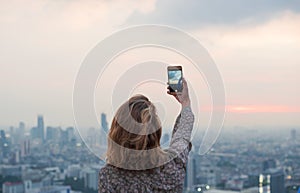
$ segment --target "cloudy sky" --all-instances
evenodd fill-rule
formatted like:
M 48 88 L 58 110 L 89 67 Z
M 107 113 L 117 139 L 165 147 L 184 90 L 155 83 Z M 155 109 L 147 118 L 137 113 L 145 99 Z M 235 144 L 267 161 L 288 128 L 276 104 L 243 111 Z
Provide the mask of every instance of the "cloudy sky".
M 46 125 L 63 126 L 74 125 L 72 106 L 72 94 L 74 81 L 81 64 L 85 57 L 100 41 L 114 32 L 130 26 L 142 24 L 162 24 L 178 28 L 194 36 L 208 51 L 216 63 L 223 78 L 225 86 L 227 99 L 227 111 L 225 126 L 275 126 L 300 127 L 300 93 L 299 89 L 300 79 L 300 59 L 299 55 L 300 47 L 300 2 L 296 0 L 267 0 L 263 1 L 257 0 L 248 1 L 232 0 L 162 0 L 158 1 L 152 0 L 116 0 L 108 1 L 84 0 L 64 1 L 42 0 L 38 1 L 28 0 L 0 1 L 0 49 L 1 53 L 0 62 L 0 87 L 1 91 L 0 100 L 0 126 L 5 127 L 11 125 L 17 126 L 20 121 L 24 121 L 29 128 L 36 123 L 36 116 L 40 114 L 44 115 Z M 176 63 L 176 54 L 160 50 L 141 48 L 146 50 L 136 50 L 122 56 L 124 63 L 131 61 L 143 60 L 151 58 L 171 61 Z M 110 106 L 105 101 L 109 96 L 99 88 L 96 92 L 96 98 L 97 113 L 105 112 L 111 116 Z M 143 85 L 134 92 L 148 94 L 150 89 L 157 89 L 153 97 L 168 99 L 162 86 Z M 173 114 L 169 116 L 168 110 L 177 107 L 174 101 L 167 105 L 162 105 L 162 114 L 168 114 L 165 125 L 170 125 L 173 119 Z M 99 80 L 99 87 L 108 85 L 109 78 L 118 79 L 113 74 L 118 67 L 108 69 L 106 76 L 106 82 Z M 203 93 L 203 101 L 198 101 L 199 104 L 208 105 L 209 98 Z M 188 69 L 186 74 L 194 79 Z M 121 59 L 116 59 L 115 64 L 121 63 Z M 189 82 L 196 85 L 197 79 Z M 129 64 L 122 67 L 125 72 Z M 156 94 L 163 93 L 163 97 Z M 159 87 L 162 91 L 158 92 Z

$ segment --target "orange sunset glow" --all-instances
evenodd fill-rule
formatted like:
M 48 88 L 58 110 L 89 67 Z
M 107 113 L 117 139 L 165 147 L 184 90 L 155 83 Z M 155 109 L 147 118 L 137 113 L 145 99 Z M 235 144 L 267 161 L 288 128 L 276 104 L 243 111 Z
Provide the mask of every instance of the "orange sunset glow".
M 230 105 L 226 107 L 227 111 L 227 112 L 238 113 L 258 113 L 262 112 L 271 113 L 287 113 L 296 112 L 300 112 L 300 107 L 283 106 L 279 105 L 235 105 Z

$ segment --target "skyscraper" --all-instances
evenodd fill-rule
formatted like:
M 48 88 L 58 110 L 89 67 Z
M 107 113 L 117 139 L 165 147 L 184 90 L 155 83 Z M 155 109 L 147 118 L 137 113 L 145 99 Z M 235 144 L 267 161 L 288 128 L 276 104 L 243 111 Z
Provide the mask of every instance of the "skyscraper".
M 90 188 L 94 190 L 97 190 L 97 180 L 98 180 L 97 176 L 97 172 L 89 168 L 84 169 L 81 173 L 82 177 L 83 175 L 84 181 L 84 186 L 88 188 Z
M 270 171 L 271 177 L 271 192 L 274 193 L 284 193 L 285 191 L 285 182 L 284 175 L 283 171 L 272 171 L 271 173 Z
M 7 157 L 10 151 L 10 145 L 8 139 L 7 140 L 5 132 L 6 131 L 2 130 L 0 132 L 0 149 L 2 153 L 1 157 L 4 156 L 2 157 Z
M 30 155 L 30 139 L 27 139 L 23 141 L 21 148 L 21 157 L 27 156 Z
M 1 130 L 0 133 L 0 139 L 2 143 L 3 141 L 3 144 L 6 139 L 5 131 L 3 130 Z
M 105 113 L 101 113 L 101 126 L 103 130 L 107 133 L 108 131 L 108 127 L 107 118 Z
M 44 141 L 44 122 L 43 117 L 42 115 L 38 115 L 37 130 L 38 138 L 42 139 L 40 140 L 43 141 Z
M 285 182 L 284 173 L 282 169 L 278 168 L 271 168 L 264 172 L 264 176 L 270 176 L 270 187 L 271 193 L 285 193 Z
M 19 125 L 17 133 L 17 141 L 22 141 L 24 139 L 25 133 L 25 123 L 21 121 L 20 123 L 19 121 Z
M 24 137 L 25 131 L 25 123 L 21 121 L 20 123 L 19 121 L 19 125 L 18 132 L 20 132 L 21 136 Z
M 55 127 L 47 126 L 46 129 L 46 137 L 45 137 L 47 141 L 52 141 L 50 140 L 57 141 L 58 141 L 60 137 L 60 127 Z
M 36 127 L 32 127 L 30 131 L 31 140 L 32 139 L 37 139 L 39 135 L 38 134 L 38 128 Z
M 191 153 L 190 153 L 188 161 L 186 168 L 186 174 L 184 184 L 184 188 L 187 190 L 193 190 L 193 186 L 195 185 L 196 174 L 195 170 L 196 172 L 196 161 L 193 154 Z
M 67 134 L 67 139 L 69 143 L 71 140 L 75 138 L 74 132 L 74 128 L 72 127 L 68 127 L 66 130 Z

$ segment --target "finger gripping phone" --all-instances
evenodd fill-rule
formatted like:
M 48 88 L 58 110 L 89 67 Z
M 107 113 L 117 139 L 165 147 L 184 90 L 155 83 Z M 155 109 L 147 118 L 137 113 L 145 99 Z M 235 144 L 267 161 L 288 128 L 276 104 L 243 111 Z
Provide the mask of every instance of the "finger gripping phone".
M 171 93 L 175 93 L 182 92 L 182 79 L 183 75 L 182 70 L 182 66 L 169 66 L 167 67 L 168 79 L 169 89 Z

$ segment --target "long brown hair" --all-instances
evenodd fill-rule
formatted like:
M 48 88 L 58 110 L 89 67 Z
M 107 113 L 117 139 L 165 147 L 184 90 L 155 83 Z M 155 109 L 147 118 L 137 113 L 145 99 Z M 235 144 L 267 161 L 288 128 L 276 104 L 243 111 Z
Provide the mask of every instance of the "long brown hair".
M 160 120 L 157 115 L 155 106 L 150 102 L 148 98 L 142 95 L 135 95 L 119 107 L 113 119 L 108 136 L 108 149 L 106 154 L 108 163 L 109 163 L 118 167 L 122 167 L 126 169 L 135 169 L 148 167 L 156 161 L 157 161 L 157 152 L 160 152 L 160 141 L 162 130 Z M 150 150 L 158 149 L 159 151 L 152 151 Z M 152 156 L 149 156 L 149 150 Z

